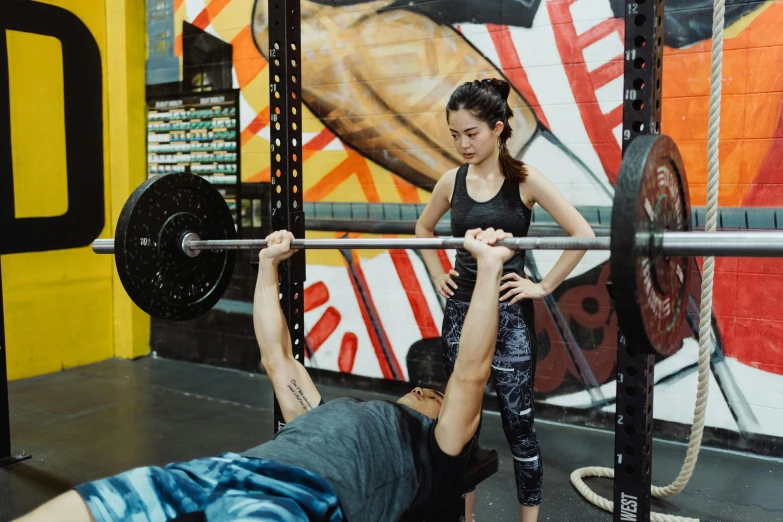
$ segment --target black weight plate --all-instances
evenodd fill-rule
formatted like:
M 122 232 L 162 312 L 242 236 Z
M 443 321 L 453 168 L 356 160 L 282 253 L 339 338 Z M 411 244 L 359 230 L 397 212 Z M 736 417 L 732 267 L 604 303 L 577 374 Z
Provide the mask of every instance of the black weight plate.
M 667 135 L 637 137 L 626 150 L 618 177 L 612 211 L 611 232 L 611 279 L 620 328 L 628 341 L 628 346 L 649 353 L 671 354 L 680 348 L 682 340 L 682 326 L 685 319 L 689 276 L 692 262 L 690 258 L 655 255 L 653 240 L 657 233 L 668 231 L 689 231 L 691 227 L 689 194 L 684 166 L 676 144 Z M 646 243 L 646 249 L 637 246 L 640 241 Z
M 188 257 L 181 249 L 182 236 L 188 232 L 195 232 L 203 240 L 236 239 L 236 231 L 232 215 L 223 197 L 211 183 L 196 175 L 179 173 L 154 176 L 142 183 L 131 195 L 125 204 L 119 218 L 115 234 L 115 260 L 120 280 L 133 302 L 151 316 L 173 320 L 187 320 L 200 316 L 212 308 L 222 296 L 231 280 L 236 257 L 235 250 L 201 250 L 196 257 Z

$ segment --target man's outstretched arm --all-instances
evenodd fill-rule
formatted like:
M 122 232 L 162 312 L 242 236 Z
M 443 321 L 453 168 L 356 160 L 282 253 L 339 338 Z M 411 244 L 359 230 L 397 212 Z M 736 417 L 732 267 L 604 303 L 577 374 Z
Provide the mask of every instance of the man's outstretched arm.
M 262 364 L 271 381 L 284 418 L 287 424 L 296 417 L 318 406 L 321 397 L 303 364 L 293 358 L 289 330 L 280 306 L 279 293 L 278 264 L 293 254 L 290 248 L 290 241 L 294 238 L 288 231 L 273 232 L 267 239 L 268 247 L 259 253 L 259 266 L 254 298 L 253 313 L 254 330 L 261 353 Z
M 463 324 L 458 354 L 454 369 L 447 386 L 442 408 L 435 431 L 435 436 L 439 446 L 446 454 L 455 456 L 461 453 L 478 428 L 485 387 L 490 374 L 498 328 L 498 296 L 504 261 L 511 257 L 511 251 L 503 247 L 491 247 L 496 240 L 511 235 L 489 229 L 480 233 L 476 230 L 467 232 L 464 246 L 477 260 L 477 277 L 468 312 Z

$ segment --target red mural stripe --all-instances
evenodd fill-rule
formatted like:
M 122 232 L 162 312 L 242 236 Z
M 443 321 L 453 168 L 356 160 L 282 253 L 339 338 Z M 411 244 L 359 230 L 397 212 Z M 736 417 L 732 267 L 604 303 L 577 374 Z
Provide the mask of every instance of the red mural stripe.
M 453 269 L 451 262 L 445 250 L 438 250 L 438 255 L 442 266 L 445 272 L 447 273 Z
M 306 336 L 306 342 L 310 349 L 310 355 L 311 357 L 335 330 L 339 324 L 341 319 L 341 315 L 335 308 L 330 306 L 326 309 L 324 313 L 310 330 Z
M 326 147 L 336 136 L 327 128 L 323 128 L 319 133 L 308 141 L 303 147 L 304 150 L 319 151 Z
M 326 303 L 329 298 L 329 292 L 327 286 L 321 280 L 308 287 L 304 290 L 304 312 L 306 313 Z
M 598 41 L 614 32 L 621 36 L 621 40 L 624 33 L 624 20 L 621 18 L 612 18 L 601 23 L 591 28 L 582 34 L 577 39 L 577 46 L 582 49 Z
M 356 335 L 350 332 L 346 332 L 343 337 L 338 358 L 338 368 L 340 372 L 347 373 L 351 373 L 353 368 L 358 347 L 358 340 Z
M 605 118 L 609 127 L 613 129 L 623 123 L 623 105 L 620 105 L 605 115 Z
M 549 124 L 526 74 L 526 73 L 520 62 L 517 50 L 511 37 L 508 26 L 502 26 L 491 24 L 486 24 L 490 36 L 497 51 L 504 74 L 508 77 L 511 82 L 519 91 L 522 96 L 532 108 L 538 119 L 545 127 L 549 128 Z
M 439 333 L 411 262 L 406 250 L 391 250 L 390 255 L 404 289 L 422 336 L 424 338 L 438 337 Z
M 382 324 L 373 325 L 368 308 L 365 303 L 360 286 L 366 294 L 366 298 L 370 306 L 375 308 L 367 283 L 355 252 L 352 252 L 353 260 L 353 270 L 348 266 L 348 272 L 366 328 L 375 352 L 383 376 L 387 379 L 394 379 L 393 365 L 397 375 L 404 375 L 394 354 L 390 352 L 388 361 L 381 345 L 381 340 L 376 332 L 375 326 L 377 326 L 387 346 L 391 346 Z M 377 310 L 374 316 L 378 317 Z
M 559 0 L 547 0 L 546 4 L 549 12 L 556 43 L 563 63 L 572 65 L 564 67 L 585 128 L 610 182 L 615 185 L 621 161 L 621 150 L 598 105 L 594 89 L 591 85 L 591 76 L 585 65 L 581 50 L 576 45 L 577 37 L 569 9 L 569 5 Z
M 210 17 L 208 9 L 204 8 L 199 15 L 193 20 L 192 24 L 200 29 L 204 30 L 210 23 Z
M 612 81 L 622 77 L 624 64 L 622 59 L 622 55 L 617 57 L 602 65 L 590 73 L 592 88 L 596 90 Z

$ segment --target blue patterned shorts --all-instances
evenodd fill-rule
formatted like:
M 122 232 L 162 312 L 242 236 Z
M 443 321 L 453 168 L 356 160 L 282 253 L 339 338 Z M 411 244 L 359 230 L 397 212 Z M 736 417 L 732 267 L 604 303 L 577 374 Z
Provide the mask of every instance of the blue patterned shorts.
M 344 518 L 336 493 L 328 483 L 313 473 L 297 467 L 283 465 L 273 461 L 243 457 L 235 453 L 226 453 L 215 457 L 170 464 L 164 467 L 142 467 L 108 478 L 75 487 L 87 504 L 96 522 L 131 520 L 135 522 L 162 522 L 190 513 L 203 512 L 209 522 L 238 521 L 268 521 L 291 522 L 307 521 L 342 522 Z

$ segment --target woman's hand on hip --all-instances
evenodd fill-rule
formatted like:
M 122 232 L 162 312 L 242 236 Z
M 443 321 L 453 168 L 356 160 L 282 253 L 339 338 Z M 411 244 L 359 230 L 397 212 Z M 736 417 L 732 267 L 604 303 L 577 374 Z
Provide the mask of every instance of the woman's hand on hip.
M 534 283 L 525 277 L 524 278 L 515 273 L 510 273 L 502 277 L 501 281 L 507 281 L 501 285 L 499 290 L 502 295 L 499 300 L 502 302 L 512 298 L 508 305 L 512 305 L 522 299 L 538 299 L 546 296 L 549 293 L 544 289 L 540 283 Z M 506 290 L 509 290 L 504 294 L 502 293 Z
M 448 273 L 444 273 L 437 277 L 434 282 L 437 292 L 445 298 L 449 298 L 454 295 L 451 287 L 457 290 L 457 286 L 452 277 L 458 277 L 459 275 L 456 271 L 452 269 Z

